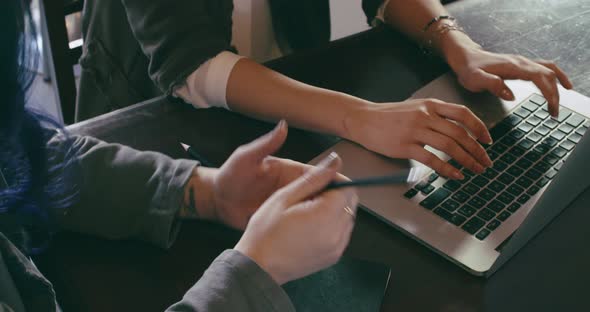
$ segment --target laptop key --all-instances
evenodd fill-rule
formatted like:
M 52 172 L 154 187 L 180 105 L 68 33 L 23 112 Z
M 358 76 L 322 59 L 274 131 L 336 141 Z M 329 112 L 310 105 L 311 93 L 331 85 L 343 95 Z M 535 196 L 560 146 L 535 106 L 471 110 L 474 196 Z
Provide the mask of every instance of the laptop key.
M 518 146 L 515 146 L 509 151 L 512 155 L 517 157 L 522 155 L 526 153 L 526 150 L 530 148 L 531 147 L 524 148 L 520 145 L 516 145 Z M 523 145 L 527 145 L 529 143 L 525 143 L 527 142 L 531 142 L 528 140 L 523 140 L 520 142 L 525 142 Z
M 420 182 L 414 186 L 415 188 L 416 189 L 420 191 L 421 190 L 427 186 L 430 185 L 429 183 L 425 181 L 422 181 Z
M 494 151 L 500 154 L 504 153 L 509 147 L 499 142 L 492 146 L 491 151 Z
M 578 144 L 581 139 L 582 137 L 583 136 L 577 133 L 575 133 L 571 135 L 568 138 L 568 140 L 572 142 Z
M 572 113 L 572 111 L 566 108 L 562 107 L 560 107 L 559 115 L 558 116 L 557 120 L 560 124 L 561 123 L 567 119 Z
M 417 190 L 412 188 L 413 189 L 408 190 L 405 194 L 404 192 L 404 197 L 408 198 L 409 199 L 413 198 L 418 192 Z
M 561 124 L 563 125 L 559 126 L 558 130 L 563 132 L 567 134 L 571 133 L 574 129 L 575 128 L 567 124 Z
M 494 179 L 499 174 L 495 169 L 491 168 L 487 168 L 482 175 L 487 178 L 490 179 Z
M 553 165 L 559 161 L 560 159 L 560 158 L 554 155 L 550 154 L 543 159 L 543 161 L 551 165 Z
M 576 131 L 576 133 L 583 136 L 587 130 L 587 128 L 581 127 L 580 129 L 579 127 Z
M 431 173 L 428 178 L 428 182 L 431 183 L 435 181 L 439 178 L 439 174 L 435 172 L 433 173 Z
M 542 177 L 536 184 L 537 186 L 542 187 L 546 185 L 550 180 L 546 177 Z
M 475 234 L 477 231 L 485 225 L 485 221 L 482 220 L 477 217 L 473 217 L 465 223 L 462 227 L 462 229 L 471 234 Z
M 477 216 L 483 219 L 484 220 L 489 221 L 495 217 L 496 215 L 494 212 L 486 208 L 485 208 L 478 212 Z
M 534 164 L 530 161 L 524 158 L 521 158 L 521 159 L 517 161 L 516 165 L 521 168 L 523 169 L 527 169 Z M 511 172 L 510 172 L 511 174 L 513 173 Z
M 557 170 L 553 169 L 550 169 L 545 175 L 547 178 L 552 179 L 554 178 L 557 173 Z
M 504 211 L 498 215 L 497 218 L 501 221 L 506 221 L 511 215 L 508 211 Z
M 486 178 L 482 176 L 476 176 L 472 181 L 474 184 L 480 187 L 483 187 L 489 183 L 489 179 Z
M 524 188 L 526 188 L 530 186 L 533 182 L 532 180 L 524 176 L 518 178 L 515 183 L 519 185 Z
M 536 180 L 540 178 L 540 177 L 544 175 L 543 173 L 535 169 L 532 169 L 525 173 L 525 177 L 527 177 L 531 179 L 532 180 Z
M 480 188 L 474 184 L 472 183 L 470 183 L 466 185 L 462 190 L 466 192 L 471 195 L 473 195 L 479 192 Z
M 573 113 L 570 118 L 566 120 L 566 122 L 567 124 L 572 126 L 573 127 L 577 127 L 583 123 L 586 119 L 580 115 L 575 113 Z
M 459 214 L 453 214 L 453 216 L 448 221 L 457 226 L 459 226 L 464 223 L 467 219 L 467 218 Z
M 461 183 L 457 181 L 453 180 L 449 180 L 442 186 L 452 191 L 456 191 L 457 190 L 461 187 Z
M 492 161 L 496 160 L 500 155 L 500 154 L 492 150 L 488 150 L 490 151 L 487 151 L 487 153 L 489 157 Z
M 520 122 L 524 119 L 516 115 L 513 114 L 508 116 L 501 122 L 508 124 L 513 127 L 514 127 L 520 123 Z
M 510 167 L 506 172 L 515 177 L 517 177 L 521 175 L 521 174 L 525 171 L 517 166 L 514 165 Z
M 506 185 L 511 183 L 515 178 L 511 175 L 507 173 L 502 173 L 498 178 L 499 181 Z
M 517 140 L 510 136 L 506 136 L 499 141 L 499 142 L 504 144 L 508 146 L 512 146 L 512 145 L 516 144 Z
M 567 140 L 560 144 L 560 147 L 564 148 L 565 150 L 570 151 L 575 147 L 575 143 L 571 141 Z
M 475 235 L 477 239 L 482 240 L 484 240 L 491 232 L 487 229 L 482 229 Z
M 521 206 L 521 204 L 517 203 L 513 203 L 506 209 L 512 213 L 516 212 Z
M 534 103 L 540 106 L 544 105 L 546 102 L 546 100 L 541 96 L 537 94 L 533 94 L 529 100 Z
M 516 157 L 510 153 L 506 153 L 499 159 L 501 160 L 508 163 L 514 163 L 512 162 L 516 161 L 517 157 Z
M 527 123 L 522 123 L 516 128 L 519 130 L 524 131 L 522 132 L 527 133 L 531 131 L 534 127 L 531 125 Z
M 427 185 L 421 189 L 421 191 L 424 195 L 428 195 L 429 194 L 436 189 L 435 188 L 435 187 L 430 184 Z
M 437 190 L 421 202 L 420 201 L 420 205 L 429 210 L 434 208 L 435 207 L 448 197 L 451 193 L 451 192 L 443 188 L 438 188 Z
M 501 211 L 505 208 L 505 204 L 504 204 L 497 200 L 493 200 L 490 204 L 489 202 L 488 209 L 489 209 L 497 213 Z
M 535 132 L 542 136 L 545 136 L 549 134 L 551 130 L 552 129 L 547 128 L 547 127 L 542 125 L 542 126 L 539 127 L 535 129 Z
M 551 137 L 558 141 L 561 141 L 564 137 L 565 139 L 566 134 L 563 132 L 559 130 L 555 130 L 550 136 Z
M 462 191 L 459 191 L 452 195 L 452 199 L 453 199 L 461 203 L 463 203 L 469 199 L 470 195 L 469 195 Z
M 543 120 L 547 119 L 550 115 L 548 112 L 542 110 L 538 110 L 540 111 L 537 111 L 534 115 L 539 118 Z
M 508 134 L 508 135 L 513 138 L 517 140 L 521 139 L 526 133 L 520 130 L 516 129 L 512 131 Z
M 541 189 L 538 186 L 534 185 L 532 186 L 527 190 L 527 194 L 532 196 L 536 194 Z
M 446 210 L 440 207 L 437 208 L 432 211 L 444 219 L 448 221 L 450 221 L 450 220 L 453 215 L 453 214 Z
M 518 107 L 514 112 L 514 114 L 518 115 L 520 117 L 525 118 L 529 116 L 532 112 L 523 108 L 524 107 Z
M 546 145 L 547 146 L 552 147 L 556 146 L 559 142 L 559 141 L 551 137 L 548 137 L 543 140 L 542 145 Z
M 521 107 L 522 107 L 532 112 L 533 112 L 538 109 L 538 108 L 540 106 L 535 103 L 530 101 L 526 101 Z
M 515 196 L 520 196 L 523 192 L 524 194 L 525 189 L 519 185 L 513 184 L 507 188 L 507 192 Z
M 506 186 L 506 185 L 496 180 L 493 180 L 488 186 L 488 188 L 497 193 L 501 192 Z
M 537 117 L 533 115 L 533 116 L 528 117 L 526 120 L 526 122 L 533 126 L 537 126 L 538 125 L 543 121 Z
M 472 215 L 476 213 L 477 210 L 475 208 L 468 206 L 470 205 L 466 205 L 459 208 L 458 212 L 467 217 L 471 217 Z
M 533 147 L 535 143 L 530 140 L 526 139 L 521 141 L 517 145 L 525 150 L 527 150 Z
M 493 199 L 496 195 L 496 193 L 487 188 L 486 188 L 482 190 L 478 193 L 478 197 L 479 196 L 487 201 L 489 201 Z
M 473 196 L 468 202 L 469 205 L 474 208 L 479 209 L 485 206 L 486 202 L 486 201 L 481 198 L 477 196 Z
M 534 151 L 531 151 L 524 156 L 526 159 L 532 162 L 536 162 L 537 160 L 541 159 L 542 155 L 543 154 L 536 152 L 538 151 L 532 150 Z
M 524 194 L 520 196 L 517 200 L 517 202 L 521 204 L 525 204 L 530 198 L 530 196 L 526 194 Z
M 505 192 L 502 193 L 496 198 L 500 201 L 505 204 L 510 204 L 515 198 L 516 197 L 510 194 L 505 191 Z
M 564 149 L 560 147 L 557 147 L 550 153 L 560 158 L 562 158 L 567 154 L 567 150 Z
M 495 141 L 499 140 L 499 139 L 511 130 L 512 130 L 512 126 L 508 123 L 500 122 L 489 131 L 492 138 Z
M 449 199 L 440 206 L 451 212 L 453 212 L 459 208 L 460 207 L 460 203 L 452 199 Z
M 543 136 L 536 132 L 533 132 L 528 135 L 527 134 L 527 139 L 532 141 L 536 143 L 540 141 L 543 137 Z
M 491 231 L 495 230 L 497 228 L 501 225 L 501 222 L 498 220 L 496 219 L 491 221 L 487 224 L 486 228 L 490 230 Z
M 555 170 L 559 171 L 563 165 L 563 163 L 565 162 L 561 161 L 557 163 L 554 167 Z
M 545 172 L 549 170 L 551 167 L 551 165 L 550 165 L 544 161 L 542 161 L 537 163 L 532 167 L 536 170 L 541 172 Z
M 502 171 L 506 169 L 508 166 L 509 165 L 505 162 L 501 160 L 495 160 L 492 167 L 493 168 L 498 171 Z
M 551 148 L 549 146 L 542 143 L 538 145 L 532 150 L 534 151 L 542 156 L 543 155 L 549 152 Z

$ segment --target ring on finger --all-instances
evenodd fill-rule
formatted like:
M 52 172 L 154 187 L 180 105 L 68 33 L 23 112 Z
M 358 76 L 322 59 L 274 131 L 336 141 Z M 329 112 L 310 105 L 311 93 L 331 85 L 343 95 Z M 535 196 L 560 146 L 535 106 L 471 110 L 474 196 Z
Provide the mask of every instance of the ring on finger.
M 350 206 L 346 206 L 342 209 L 344 209 L 344 211 L 348 214 L 354 219 L 356 218 L 356 216 L 353 210 Z

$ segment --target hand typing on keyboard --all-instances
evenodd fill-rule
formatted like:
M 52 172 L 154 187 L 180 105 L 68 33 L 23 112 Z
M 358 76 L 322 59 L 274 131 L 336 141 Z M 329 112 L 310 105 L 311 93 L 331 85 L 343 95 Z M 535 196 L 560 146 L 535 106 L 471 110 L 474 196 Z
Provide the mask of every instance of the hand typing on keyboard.
M 443 161 L 424 148 L 425 144 L 431 146 L 449 155 L 462 165 L 476 173 L 480 173 L 493 164 L 480 143 L 488 144 L 492 142 L 490 135 L 484 123 L 472 112 L 464 106 L 433 99 L 417 99 L 405 101 L 401 103 L 377 104 L 366 107 L 347 123 L 348 133 L 347 138 L 360 143 L 366 148 L 393 158 L 407 158 L 414 159 L 430 167 L 443 176 L 455 179 L 463 179 L 463 174 L 454 167 Z

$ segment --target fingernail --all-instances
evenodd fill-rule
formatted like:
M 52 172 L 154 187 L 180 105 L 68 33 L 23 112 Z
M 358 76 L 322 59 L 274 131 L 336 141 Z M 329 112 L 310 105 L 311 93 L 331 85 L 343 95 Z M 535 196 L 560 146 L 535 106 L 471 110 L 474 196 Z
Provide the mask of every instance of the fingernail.
M 318 163 L 318 167 L 321 168 L 328 168 L 332 166 L 335 162 L 338 157 L 339 159 L 339 155 L 335 152 L 331 152 L 328 156 L 323 159 Z
M 453 174 L 452 174 L 455 179 L 459 180 L 463 180 L 465 178 L 463 174 L 462 173 L 458 171 L 454 171 Z
M 513 101 L 515 98 L 514 94 L 508 89 L 503 89 L 501 93 L 502 98 L 506 100 Z
M 275 128 L 275 129 L 280 130 L 284 128 L 286 124 L 286 121 L 283 119 L 281 119 Z
M 473 169 L 474 169 L 475 172 L 479 174 L 484 172 L 485 170 L 485 169 L 482 165 L 476 164 Z

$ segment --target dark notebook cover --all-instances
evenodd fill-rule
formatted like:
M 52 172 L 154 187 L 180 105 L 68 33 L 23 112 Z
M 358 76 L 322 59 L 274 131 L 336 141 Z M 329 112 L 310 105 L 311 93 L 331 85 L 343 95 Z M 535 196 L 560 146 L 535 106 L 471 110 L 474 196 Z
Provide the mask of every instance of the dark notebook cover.
M 333 266 L 304 278 L 287 283 L 283 287 L 293 303 L 298 312 L 319 311 L 344 311 L 373 312 L 379 311 L 386 288 L 390 271 L 389 267 L 382 264 L 346 257 Z

